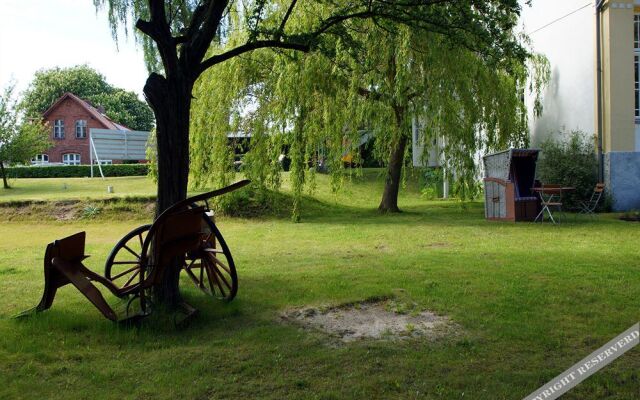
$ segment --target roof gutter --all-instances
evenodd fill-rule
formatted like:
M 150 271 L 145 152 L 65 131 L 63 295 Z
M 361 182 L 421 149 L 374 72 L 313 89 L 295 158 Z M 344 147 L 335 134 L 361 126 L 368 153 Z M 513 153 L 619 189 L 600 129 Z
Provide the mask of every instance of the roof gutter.
M 603 117 L 602 84 L 602 75 L 603 71 L 602 60 L 601 20 L 601 12 L 605 0 L 598 0 L 595 6 L 596 26 L 596 61 L 597 65 L 596 69 L 597 79 L 596 85 L 597 109 L 597 144 L 598 166 L 598 182 L 604 182 L 604 165 L 603 142 Z

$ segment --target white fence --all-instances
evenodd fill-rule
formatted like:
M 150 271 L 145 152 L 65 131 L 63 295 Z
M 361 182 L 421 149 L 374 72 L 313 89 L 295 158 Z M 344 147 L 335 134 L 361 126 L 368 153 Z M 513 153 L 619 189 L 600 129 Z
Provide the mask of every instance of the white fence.
M 145 160 L 147 144 L 149 136 L 149 132 L 137 131 L 125 131 L 101 129 L 90 129 L 90 151 L 91 175 L 93 178 L 93 168 L 94 160 L 96 161 L 102 177 L 104 177 L 101 166 L 103 160 Z

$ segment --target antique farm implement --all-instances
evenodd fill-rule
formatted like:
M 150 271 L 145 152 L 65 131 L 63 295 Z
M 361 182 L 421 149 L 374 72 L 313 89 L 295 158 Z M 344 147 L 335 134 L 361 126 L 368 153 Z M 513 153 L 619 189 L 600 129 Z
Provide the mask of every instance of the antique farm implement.
M 114 321 L 131 321 L 149 315 L 153 308 L 152 288 L 162 283 L 168 265 L 178 262 L 182 264 L 182 270 L 200 290 L 218 299 L 231 302 L 238 290 L 238 280 L 235 265 L 229 249 L 212 216 L 208 202 L 212 198 L 238 189 L 249 184 L 249 180 L 243 180 L 227 187 L 188 198 L 173 205 L 158 216 L 152 224 L 140 226 L 127 234 L 116 244 L 107 259 L 104 276 L 91 271 L 81 262 L 88 257 L 85 253 L 85 231 L 50 243 L 46 248 L 44 262 L 45 287 L 41 301 L 35 308 L 18 315 L 23 316 L 50 308 L 58 288 L 71 283 L 107 318 Z M 126 300 L 125 315 L 121 317 L 114 311 L 94 284 L 98 282 L 117 297 Z M 183 304 L 184 310 L 188 315 L 196 311 L 190 306 Z

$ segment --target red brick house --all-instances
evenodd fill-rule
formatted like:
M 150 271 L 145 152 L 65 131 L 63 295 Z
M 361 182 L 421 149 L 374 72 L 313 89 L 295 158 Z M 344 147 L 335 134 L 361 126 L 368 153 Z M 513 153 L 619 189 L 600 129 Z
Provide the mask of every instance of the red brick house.
M 32 160 L 32 164 L 60 163 L 70 165 L 90 164 L 90 152 L 89 133 L 90 129 L 105 129 L 125 131 L 131 131 L 128 127 L 116 123 L 111 120 L 95 107 L 71 93 L 64 93 L 43 115 L 43 119 L 49 124 L 53 146 L 43 154 L 36 155 Z M 117 160 L 107 160 L 107 164 Z

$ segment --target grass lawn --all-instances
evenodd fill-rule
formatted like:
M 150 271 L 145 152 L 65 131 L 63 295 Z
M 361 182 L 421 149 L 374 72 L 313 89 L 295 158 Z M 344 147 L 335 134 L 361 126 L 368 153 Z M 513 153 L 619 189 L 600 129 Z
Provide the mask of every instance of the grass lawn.
M 99 272 L 113 244 L 130 229 L 147 222 L 145 215 L 127 214 L 126 220 L 106 213 L 93 220 L 49 221 L 14 218 L 0 222 L 0 398 L 74 398 L 215 399 L 238 398 L 342 399 L 346 398 L 521 399 L 640 320 L 640 224 L 619 221 L 610 215 L 572 221 L 560 226 L 485 222 L 481 203 L 472 203 L 464 207 L 454 201 L 423 201 L 413 183 L 401 192 L 402 215 L 379 215 L 375 210 L 382 189 L 379 177 L 370 172 L 337 195 L 331 194 L 325 177 L 319 176 L 317 193 L 307 199 L 301 223 L 295 224 L 284 218 L 241 219 L 225 217 L 218 222 L 236 258 L 240 280 L 239 296 L 230 304 L 219 304 L 203 296 L 185 279 L 182 285 L 186 298 L 202 312 L 189 328 L 181 332 L 153 321 L 139 329 L 122 329 L 105 319 L 72 286 L 60 289 L 51 310 L 20 322 L 8 317 L 36 304 L 43 290 L 42 257 L 47 242 L 83 229 L 87 231 L 88 266 Z M 432 342 L 416 339 L 401 341 L 362 341 L 340 345 L 319 333 L 280 323 L 279 314 L 292 307 L 342 304 L 374 296 L 394 296 L 451 318 L 462 328 L 458 335 Z M 635 348 L 566 394 L 563 399 L 640 399 L 640 348 Z M 0 200 L 63 198 L 59 190 L 47 194 L 45 185 L 62 186 L 53 180 L 16 181 L 10 195 L 0 191 Z M 151 183 L 143 178 L 117 178 L 116 193 L 154 194 Z M 95 190 L 106 195 L 106 185 L 96 179 L 96 189 L 78 188 L 71 197 L 85 198 Z
M 0 189 L 0 202 L 32 200 L 58 200 L 91 198 L 98 199 L 129 196 L 151 196 L 156 194 L 155 186 L 150 178 L 137 176 L 135 177 L 115 177 L 104 179 L 98 178 L 55 178 L 39 179 L 35 178 L 13 179 L 9 182 L 12 188 L 8 190 Z M 111 195 L 107 191 L 107 186 L 112 186 L 114 191 Z

